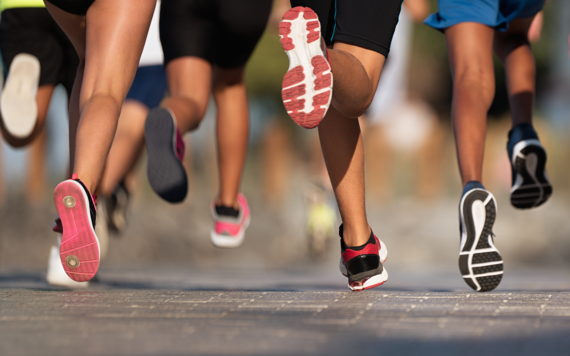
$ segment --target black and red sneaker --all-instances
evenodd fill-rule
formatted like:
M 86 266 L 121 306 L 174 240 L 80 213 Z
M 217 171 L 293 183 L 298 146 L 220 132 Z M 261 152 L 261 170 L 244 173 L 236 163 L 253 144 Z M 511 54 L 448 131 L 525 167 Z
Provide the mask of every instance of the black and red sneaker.
M 387 259 L 387 249 L 384 243 L 371 232 L 370 237 L 366 244 L 354 247 L 348 247 L 345 243 L 343 237 L 343 224 L 339 229 L 339 233 L 341 240 L 341 257 L 339 267 L 342 274 L 348 278 L 348 285 L 351 290 L 358 291 L 369 289 L 382 285 L 388 278 L 388 274 L 383 264 Z

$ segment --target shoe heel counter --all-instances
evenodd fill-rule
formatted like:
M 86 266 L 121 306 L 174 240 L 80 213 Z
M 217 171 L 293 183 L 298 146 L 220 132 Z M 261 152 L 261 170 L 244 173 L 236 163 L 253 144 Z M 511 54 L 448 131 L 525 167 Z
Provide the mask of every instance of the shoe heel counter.
M 350 277 L 356 275 L 369 271 L 383 268 L 380 262 L 380 256 L 376 254 L 364 254 L 355 257 L 348 261 L 346 268 Z

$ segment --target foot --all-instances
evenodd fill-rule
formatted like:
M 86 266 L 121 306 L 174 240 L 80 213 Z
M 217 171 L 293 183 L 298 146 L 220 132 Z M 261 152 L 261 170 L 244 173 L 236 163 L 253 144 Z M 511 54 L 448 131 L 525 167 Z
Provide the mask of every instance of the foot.
M 95 231 L 96 211 L 96 206 L 93 198 L 83 183 L 74 175 L 72 179 L 62 182 L 54 190 L 54 203 L 61 221 L 62 237 L 60 247 L 60 260 L 67 275 L 75 281 L 82 282 L 90 280 L 97 272 L 100 260 L 100 245 Z
M 151 111 L 146 119 L 145 128 L 145 136 L 148 158 L 148 179 L 152 188 L 160 197 L 169 202 L 174 203 L 182 202 L 186 197 L 188 189 L 188 181 L 186 171 L 182 163 L 185 149 L 185 145 L 181 135 L 177 128 L 173 114 L 168 110 L 164 108 L 156 108 Z
M 373 288 L 382 285 L 388 278 L 388 274 L 383 265 L 387 258 L 387 249 L 384 243 L 371 232 L 368 242 L 364 245 L 356 247 L 348 247 L 345 243 L 343 237 L 343 225 L 340 225 L 339 233 L 341 240 L 341 257 L 339 267 L 342 274 L 348 278 L 348 285 L 351 290 L 356 291 L 360 291 Z
M 58 237 L 57 245 L 51 247 L 50 252 L 48 264 L 46 277 L 47 281 L 50 285 L 67 287 L 70 288 L 84 288 L 89 286 L 89 282 L 77 282 L 71 279 L 66 273 L 62 265 L 59 254 L 61 238 L 61 234 Z
M 511 204 L 515 207 L 521 209 L 526 209 L 536 207 L 546 202 L 552 193 L 552 187 L 545 169 L 546 158 L 546 152 L 541 144 L 535 131 L 531 125 L 527 124 L 519 124 L 509 132 L 509 140 L 507 149 L 512 168 L 512 177 Z
M 496 288 L 501 281 L 503 274 L 503 260 L 494 244 L 494 237 L 492 230 L 497 210 L 495 197 L 478 182 L 470 182 L 466 184 L 459 208 L 461 241 L 460 239 L 459 267 L 465 281 L 473 289 L 480 292 L 490 291 Z
M 309 8 L 295 7 L 285 13 L 279 27 L 279 33 L 282 45 L 290 61 L 288 72 L 284 76 L 282 87 L 282 97 L 284 105 L 288 113 L 297 124 L 305 128 L 313 128 L 319 125 L 331 104 L 333 83 L 331 69 L 325 44 L 321 37 L 320 24 L 316 13 Z
M 243 243 L 245 232 L 250 223 L 250 210 L 246 199 L 241 193 L 238 195 L 239 211 L 231 207 L 217 206 L 213 203 L 211 209 L 214 221 L 214 227 L 211 233 L 211 241 L 215 246 L 223 248 L 234 248 L 239 246 Z
M 6 82 L 0 97 L 0 111 L 4 126 L 10 135 L 19 138 L 26 138 L 32 133 L 35 127 L 37 119 L 37 114 L 36 95 L 39 83 L 40 71 L 40 64 L 38 59 L 34 56 L 22 53 L 15 56 L 10 66 Z

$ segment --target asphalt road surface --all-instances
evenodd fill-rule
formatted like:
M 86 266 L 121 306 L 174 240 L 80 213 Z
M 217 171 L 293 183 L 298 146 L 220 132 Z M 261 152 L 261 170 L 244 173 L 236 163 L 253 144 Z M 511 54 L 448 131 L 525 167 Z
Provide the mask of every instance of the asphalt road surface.
M 99 275 L 100 282 L 85 290 L 73 291 L 47 286 L 41 270 L 0 270 L 0 355 L 364 355 L 570 355 L 570 272 L 563 270 L 528 271 L 520 269 L 507 272 L 499 290 L 488 293 L 475 293 L 465 285 L 456 271 L 396 270 L 391 272 L 389 280 L 384 286 L 363 292 L 348 292 L 344 278 L 330 264 L 317 267 L 306 265 L 288 269 L 170 266 L 123 269 L 103 269 Z

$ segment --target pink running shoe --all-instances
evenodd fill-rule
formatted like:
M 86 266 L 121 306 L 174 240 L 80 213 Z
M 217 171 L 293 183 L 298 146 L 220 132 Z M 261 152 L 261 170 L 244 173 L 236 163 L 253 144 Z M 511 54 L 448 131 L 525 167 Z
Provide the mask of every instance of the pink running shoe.
M 383 265 L 387 259 L 388 253 L 385 244 L 372 233 L 368 241 L 365 245 L 356 247 L 349 247 L 344 243 L 343 234 L 343 225 L 341 225 L 339 231 L 341 239 L 341 257 L 339 267 L 342 274 L 348 278 L 348 285 L 351 290 L 356 291 L 360 291 L 373 288 L 381 285 L 388 280 L 388 274 Z
M 57 210 L 63 231 L 60 247 L 60 260 L 67 275 L 75 281 L 80 282 L 88 281 L 94 277 L 98 270 L 100 259 L 100 249 L 99 242 L 94 229 L 96 217 L 96 206 L 93 198 L 83 183 L 74 174 L 71 180 L 67 180 L 59 184 L 54 190 L 54 203 Z
M 211 241 L 215 246 L 223 248 L 234 248 L 240 246 L 244 239 L 245 230 L 246 230 L 250 223 L 250 210 L 246 199 L 241 192 L 238 196 L 238 202 L 240 207 L 239 211 L 229 207 L 217 206 L 213 202 L 211 209 L 214 220 L 214 228 L 211 232 Z
M 321 37 L 320 23 L 315 12 L 309 8 L 295 7 L 285 13 L 279 27 L 279 34 L 281 38 L 281 43 L 290 61 L 288 72 L 284 76 L 282 87 L 282 100 L 288 113 L 297 124 L 308 129 L 318 126 L 324 117 L 330 105 L 332 97 L 333 78 L 325 44 Z

